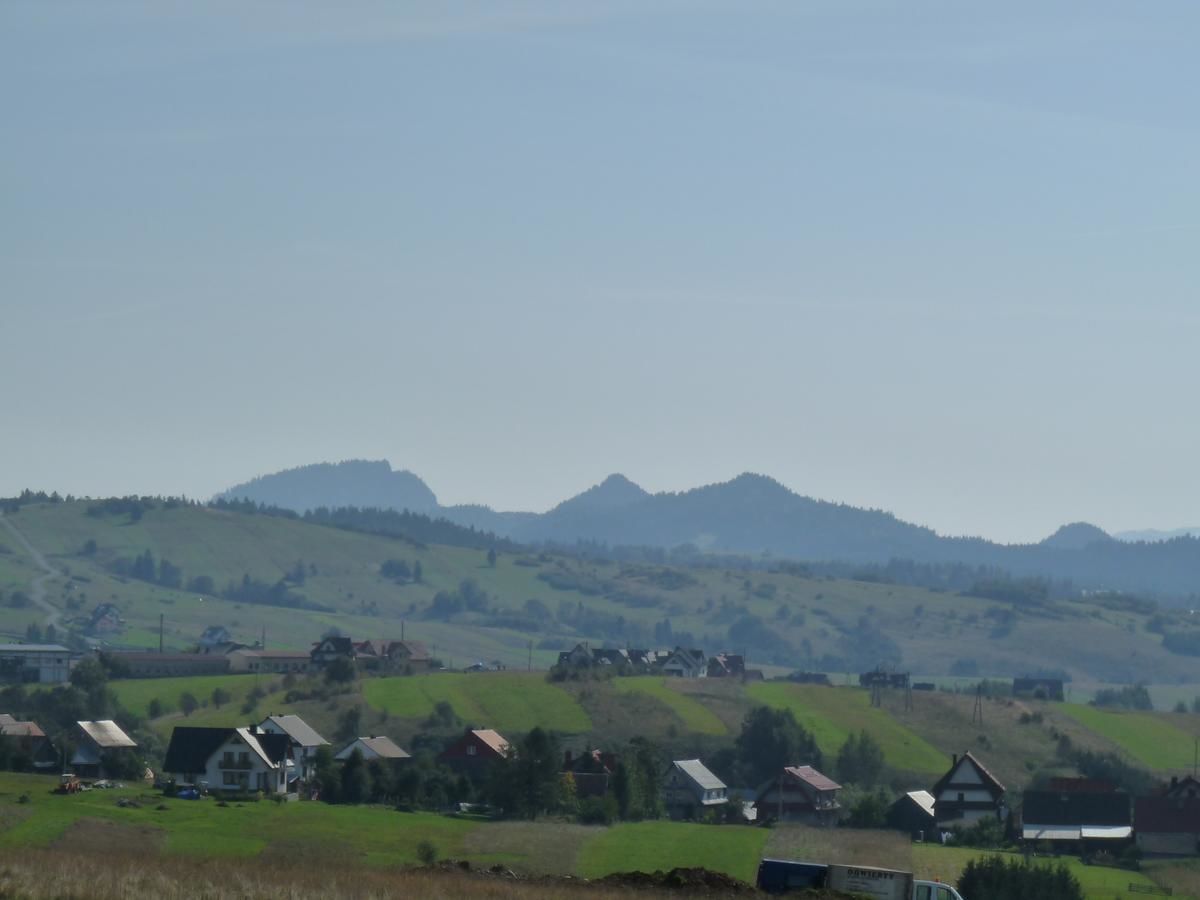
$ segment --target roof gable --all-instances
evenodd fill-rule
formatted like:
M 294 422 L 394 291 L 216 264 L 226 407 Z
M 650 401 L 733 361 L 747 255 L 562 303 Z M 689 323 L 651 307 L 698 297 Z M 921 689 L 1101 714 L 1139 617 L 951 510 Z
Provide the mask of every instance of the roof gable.
M 195 774 L 204 772 L 211 757 L 235 732 L 230 728 L 178 726 L 172 732 L 163 767 L 165 772 L 175 774 Z
M 953 785 L 974 786 L 981 786 L 997 797 L 1005 793 L 1005 788 L 969 750 L 954 763 L 950 769 L 935 785 L 932 792 L 935 796 Z
M 726 789 L 726 785 L 696 758 L 692 760 L 674 760 L 671 766 L 702 790 L 719 790 Z

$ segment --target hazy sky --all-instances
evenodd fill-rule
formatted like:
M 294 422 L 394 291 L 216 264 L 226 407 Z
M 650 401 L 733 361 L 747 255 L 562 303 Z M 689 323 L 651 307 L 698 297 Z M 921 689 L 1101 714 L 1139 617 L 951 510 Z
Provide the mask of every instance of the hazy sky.
M 0 15 L 0 495 L 31 487 L 86 494 L 181 493 L 200 497 L 279 467 L 353 457 L 386 458 L 423 476 L 442 500 L 541 510 L 618 470 L 652 490 L 675 490 L 759 470 L 811 496 L 882 508 L 945 532 L 1027 541 L 1079 518 L 1113 529 L 1200 522 L 1200 428 L 1193 371 L 1200 332 L 1200 53 L 1200 5 L 1181 2 L 761 2 L 327 3 L 1 2 Z

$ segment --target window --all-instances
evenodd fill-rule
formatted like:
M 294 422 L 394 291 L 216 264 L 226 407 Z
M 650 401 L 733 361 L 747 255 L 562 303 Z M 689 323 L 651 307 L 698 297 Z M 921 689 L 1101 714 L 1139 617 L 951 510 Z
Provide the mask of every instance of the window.
M 914 900 L 933 900 L 932 895 L 933 888 L 928 885 L 917 885 L 914 895 Z
M 937 890 L 937 900 L 953 900 L 950 891 L 946 888 L 940 886 Z
M 965 795 L 962 791 L 957 794 L 957 799 L 959 803 L 965 802 Z
M 240 782 L 238 773 L 234 772 L 225 772 L 223 775 L 223 785 L 228 786 L 237 786 Z
M 471 744 L 466 748 L 467 755 L 472 756 L 476 755 L 477 749 L 475 745 Z

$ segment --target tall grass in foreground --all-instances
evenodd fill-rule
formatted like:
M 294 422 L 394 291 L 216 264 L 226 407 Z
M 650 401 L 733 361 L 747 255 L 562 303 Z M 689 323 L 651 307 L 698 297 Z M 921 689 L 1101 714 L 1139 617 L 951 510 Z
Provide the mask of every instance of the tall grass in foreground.
M 446 900 L 469 898 L 473 900 L 554 900 L 567 897 L 582 900 L 611 900 L 652 894 L 587 885 L 577 882 L 526 882 L 454 871 L 417 869 L 385 871 L 356 867 L 311 866 L 292 861 L 273 863 L 262 860 L 201 859 L 112 854 L 82 854 L 65 849 L 0 853 L 0 898 L 7 900 L 239 900 L 298 900 L 315 897 L 324 900 L 379 900 L 398 896 Z

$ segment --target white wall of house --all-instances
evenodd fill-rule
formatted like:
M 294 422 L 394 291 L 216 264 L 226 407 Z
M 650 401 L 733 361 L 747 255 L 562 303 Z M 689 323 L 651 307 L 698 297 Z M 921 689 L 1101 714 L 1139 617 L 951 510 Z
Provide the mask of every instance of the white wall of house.
M 209 757 L 205 771 L 201 773 L 169 773 L 181 781 L 207 781 L 209 791 L 262 791 L 269 794 L 287 792 L 287 765 L 275 765 L 265 760 L 241 738 L 232 736 Z

